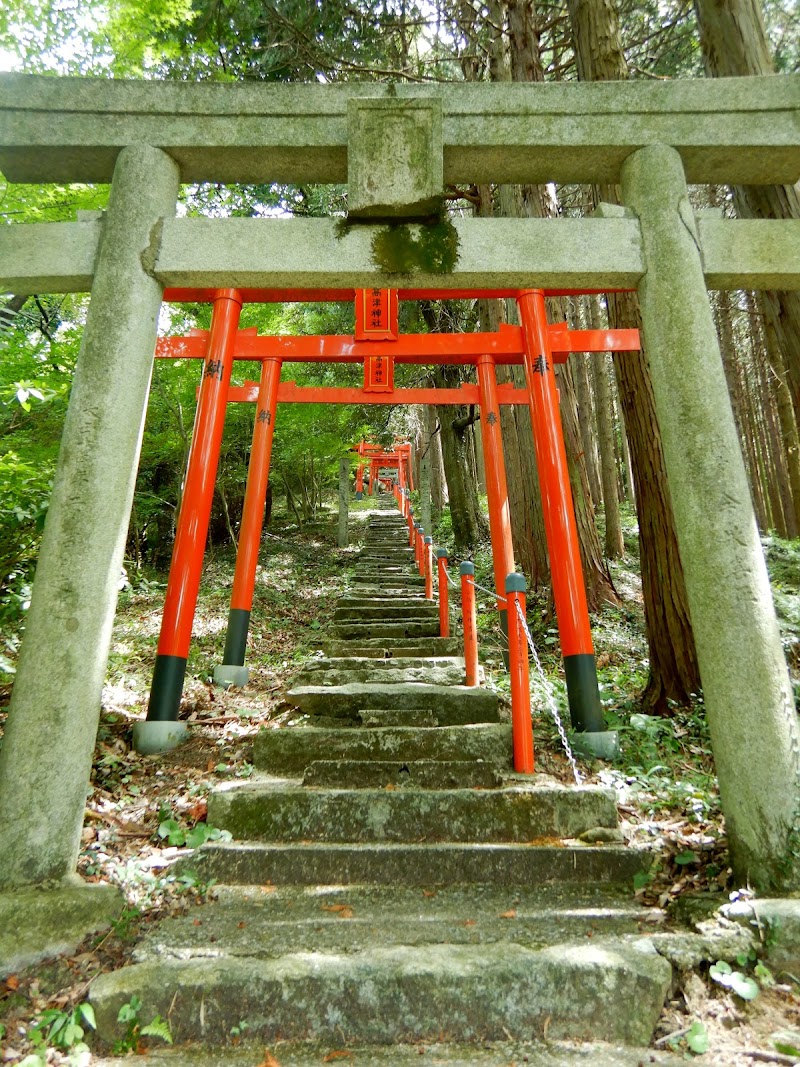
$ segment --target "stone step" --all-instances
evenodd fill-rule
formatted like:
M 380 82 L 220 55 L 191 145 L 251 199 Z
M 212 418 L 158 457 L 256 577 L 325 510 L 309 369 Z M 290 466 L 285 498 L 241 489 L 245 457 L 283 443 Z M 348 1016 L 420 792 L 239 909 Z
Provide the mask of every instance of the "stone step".
M 463 640 L 459 637 L 442 638 L 436 637 L 413 638 L 395 641 L 389 646 L 383 637 L 362 638 L 350 641 L 333 639 L 323 636 L 318 639 L 317 647 L 328 656 L 375 656 L 382 659 L 402 658 L 417 655 L 450 655 L 463 654 Z
M 472 760 L 442 761 L 433 760 L 397 761 L 334 760 L 325 759 L 309 763 L 303 778 L 303 785 L 317 787 L 383 789 L 390 786 L 395 788 L 442 789 L 467 788 L 490 789 L 502 785 L 502 777 L 497 767 L 490 763 Z
M 347 640 L 356 640 L 375 637 L 386 639 L 396 639 L 438 636 L 439 630 L 438 618 L 425 619 L 427 618 L 416 619 L 412 618 L 394 623 L 367 623 L 345 622 L 334 624 L 329 629 L 332 636 Z
M 340 669 L 332 666 L 303 669 L 293 680 L 293 686 L 319 685 L 330 686 L 339 686 L 353 683 L 370 684 L 374 683 L 399 684 L 409 682 L 431 684 L 442 686 L 455 685 L 463 685 L 465 681 L 465 669 L 463 665 L 432 667 L 422 665 L 415 667 L 391 667 L 392 661 L 378 661 L 380 667 L 369 667 L 369 660 L 361 660 L 359 666 Z
M 192 909 L 190 914 L 173 917 L 150 929 L 134 951 L 133 960 L 202 958 L 215 954 L 269 959 L 300 951 L 332 951 L 359 952 L 383 946 L 439 944 L 470 945 L 516 942 L 536 949 L 557 944 L 580 944 L 592 940 L 626 935 L 631 937 L 662 928 L 666 917 L 661 910 L 638 905 L 612 888 L 456 886 L 424 892 L 418 888 L 371 886 L 279 886 L 265 887 L 220 886 L 214 891 L 219 902 Z
M 398 604 L 391 600 L 382 605 L 370 606 L 361 605 L 357 606 L 342 606 L 335 608 L 333 616 L 334 621 L 350 622 L 378 620 L 382 619 L 393 620 L 434 618 L 438 621 L 438 605 L 430 601 L 421 600 L 408 605 L 403 603 Z
M 100 977 L 92 986 L 91 997 L 100 1036 L 106 1040 L 123 1035 L 126 1025 L 116 1022 L 121 1007 L 135 996 L 141 1001 L 144 1017 L 168 1017 L 175 1041 L 226 1041 L 236 1020 L 248 1020 L 250 1034 L 267 1043 L 279 1038 L 325 1039 L 340 1048 L 357 1041 L 380 1044 L 441 1039 L 468 1041 L 529 1038 L 532 1032 L 574 1041 L 599 1039 L 645 1045 L 650 1039 L 672 980 L 672 966 L 643 938 L 630 943 L 621 940 L 533 949 L 517 944 L 395 946 L 362 953 L 296 952 L 274 959 L 213 955 L 192 959 L 152 959 Z
M 336 607 L 342 609 L 379 608 L 387 606 L 387 597 L 383 595 L 351 595 L 338 598 Z M 405 596 L 396 595 L 392 597 L 390 602 L 392 607 L 412 609 L 433 603 L 426 600 L 422 592 L 418 592 L 413 595 Z
M 364 843 L 456 843 L 481 844 L 499 842 L 530 843 L 543 839 L 575 838 L 594 828 L 617 829 L 617 814 L 614 792 L 604 788 L 524 785 L 519 782 L 497 789 L 456 788 L 438 790 L 434 796 L 428 789 L 312 789 L 267 777 L 232 783 L 213 791 L 208 800 L 208 824 L 230 832 L 237 841 Z
M 438 728 L 438 720 L 432 709 L 362 709 L 358 714 L 358 719 L 361 725 L 368 728 L 410 727 L 430 729 Z
M 434 709 L 440 726 L 468 723 L 498 721 L 498 699 L 496 693 L 477 687 L 428 685 L 423 683 L 388 684 L 370 683 L 351 683 L 343 686 L 298 686 L 287 692 L 287 699 L 305 713 L 354 718 L 363 708 Z
M 583 885 L 614 885 L 630 890 L 634 876 L 648 870 L 653 857 L 645 850 L 613 845 L 566 845 L 562 842 L 538 845 L 507 843 L 356 844 L 346 843 L 282 843 L 249 841 L 241 842 L 207 843 L 180 864 L 180 870 L 191 872 L 202 882 L 214 881 L 225 884 L 368 885 L 433 887 L 464 884 L 481 884 L 499 886 Z
M 584 1043 L 579 1046 L 547 1040 L 510 1042 L 505 1038 L 497 1042 L 482 1041 L 470 1044 L 425 1042 L 424 1052 L 428 1061 L 442 1067 L 507 1067 L 511 1064 L 525 1064 L 530 1067 L 623 1067 L 686 1067 L 684 1060 L 678 1056 L 649 1048 L 626 1047 L 604 1043 Z M 347 1051 L 360 1067 L 419 1067 L 421 1046 L 417 1044 L 382 1046 L 357 1043 L 344 1050 L 331 1048 L 331 1042 L 278 1040 L 269 1044 L 269 1054 L 283 1067 L 319 1067 L 333 1051 Z M 189 1046 L 185 1048 L 160 1049 L 137 1054 L 136 1067 L 249 1067 L 266 1062 L 264 1043 L 246 1040 L 235 1047 Z M 97 1067 L 131 1067 L 129 1057 L 94 1057 L 91 1062 Z
M 503 723 L 419 729 L 406 727 L 324 729 L 312 726 L 261 730 L 254 740 L 253 765 L 275 775 L 300 776 L 311 762 L 321 759 L 356 761 L 481 760 L 510 771 L 512 758 L 511 726 Z

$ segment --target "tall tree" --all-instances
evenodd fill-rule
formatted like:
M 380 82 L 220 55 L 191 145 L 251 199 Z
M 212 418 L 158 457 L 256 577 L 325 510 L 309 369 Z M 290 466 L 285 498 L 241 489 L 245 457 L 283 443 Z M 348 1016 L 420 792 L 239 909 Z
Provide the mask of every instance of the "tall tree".
M 667 699 L 684 702 L 700 688 L 699 672 L 660 439 L 646 354 L 642 351 L 613 356 L 635 481 L 643 594 L 648 636 L 650 676 L 642 699 L 653 710 L 667 711 Z M 579 79 L 593 81 L 622 80 L 628 78 L 615 0 L 568 0 Z M 624 292 L 607 296 L 609 319 L 611 327 L 641 327 L 636 297 Z M 601 187 L 594 190 L 596 200 L 620 202 L 617 187 Z
M 775 70 L 762 15 L 762 5 L 756 0 L 694 0 L 700 31 L 700 40 L 707 73 L 715 77 L 766 75 L 774 74 Z M 789 291 L 767 291 L 760 295 L 768 327 L 773 331 L 787 368 L 796 421 L 800 424 L 800 293 Z M 733 188 L 734 204 L 739 218 L 800 219 L 800 196 L 795 186 L 767 186 L 737 186 Z

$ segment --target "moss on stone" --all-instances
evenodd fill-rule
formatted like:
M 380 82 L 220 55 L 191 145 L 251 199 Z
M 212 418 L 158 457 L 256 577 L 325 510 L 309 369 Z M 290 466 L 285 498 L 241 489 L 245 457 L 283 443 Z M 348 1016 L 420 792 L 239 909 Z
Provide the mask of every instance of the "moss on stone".
M 410 274 L 416 272 L 439 274 L 452 272 L 458 260 L 459 240 L 456 228 L 449 219 L 439 217 L 435 222 L 422 224 L 417 227 L 403 223 L 391 223 L 375 232 L 372 242 L 372 255 L 377 268 L 382 272 Z M 416 227 L 418 234 L 413 233 Z

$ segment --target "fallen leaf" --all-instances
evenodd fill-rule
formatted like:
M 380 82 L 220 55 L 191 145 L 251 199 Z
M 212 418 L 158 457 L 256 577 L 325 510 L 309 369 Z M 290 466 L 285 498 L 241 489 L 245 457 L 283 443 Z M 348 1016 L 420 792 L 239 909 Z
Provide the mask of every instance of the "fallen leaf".
M 267 894 L 275 892 L 275 887 L 273 883 L 268 883 L 261 886 L 261 892 Z
M 462 923 L 466 927 L 476 926 L 476 920 L 467 920 Z
M 19 978 L 15 975 L 9 975 L 5 980 L 5 985 L 8 990 L 15 991 L 19 986 Z
M 243 929 L 245 928 L 247 924 L 245 921 L 242 921 L 237 924 L 237 928 L 239 929 Z
M 338 918 L 348 919 L 353 917 L 353 912 L 352 908 L 345 904 L 337 903 L 338 904 L 326 905 L 321 905 L 322 909 L 329 912 L 336 913 Z
M 517 913 L 515 909 L 510 909 L 500 914 L 500 918 L 513 919 L 517 918 Z
M 348 1058 L 352 1058 L 353 1054 L 352 1052 L 345 1050 L 335 1050 L 323 1057 L 322 1062 L 325 1063 L 332 1062 L 338 1059 Z
M 393 791 L 396 789 L 396 785 L 393 783 L 388 783 L 385 787 L 385 791 Z
M 423 890 L 422 895 L 427 898 L 435 897 L 437 894 L 437 892 L 432 890 Z
M 194 919 L 193 921 L 193 925 L 197 926 L 201 926 L 202 924 L 202 920 L 198 919 Z
M 269 1051 L 265 1049 L 264 1058 L 261 1063 L 256 1066 L 258 1067 L 281 1067 L 279 1062 Z

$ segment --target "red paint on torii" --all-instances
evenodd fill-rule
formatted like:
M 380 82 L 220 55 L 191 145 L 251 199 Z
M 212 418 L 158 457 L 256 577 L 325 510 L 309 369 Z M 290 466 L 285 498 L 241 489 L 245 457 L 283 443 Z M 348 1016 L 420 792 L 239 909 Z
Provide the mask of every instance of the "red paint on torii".
M 369 356 L 391 356 L 396 364 L 476 364 L 482 355 L 492 355 L 497 365 L 520 365 L 524 363 L 525 346 L 521 326 L 502 325 L 497 332 L 452 334 L 402 334 L 395 340 L 357 341 L 353 335 L 289 336 L 257 334 L 256 328 L 237 330 L 232 357 L 236 360 L 260 361 L 266 358 L 279 359 L 283 362 L 361 363 Z M 572 352 L 636 351 L 640 348 L 639 331 L 634 329 L 604 330 L 570 330 L 565 322 L 547 326 L 553 359 L 557 363 L 565 363 Z M 207 352 L 208 332 L 197 330 L 186 336 L 160 338 L 156 345 L 155 358 L 204 358 Z

